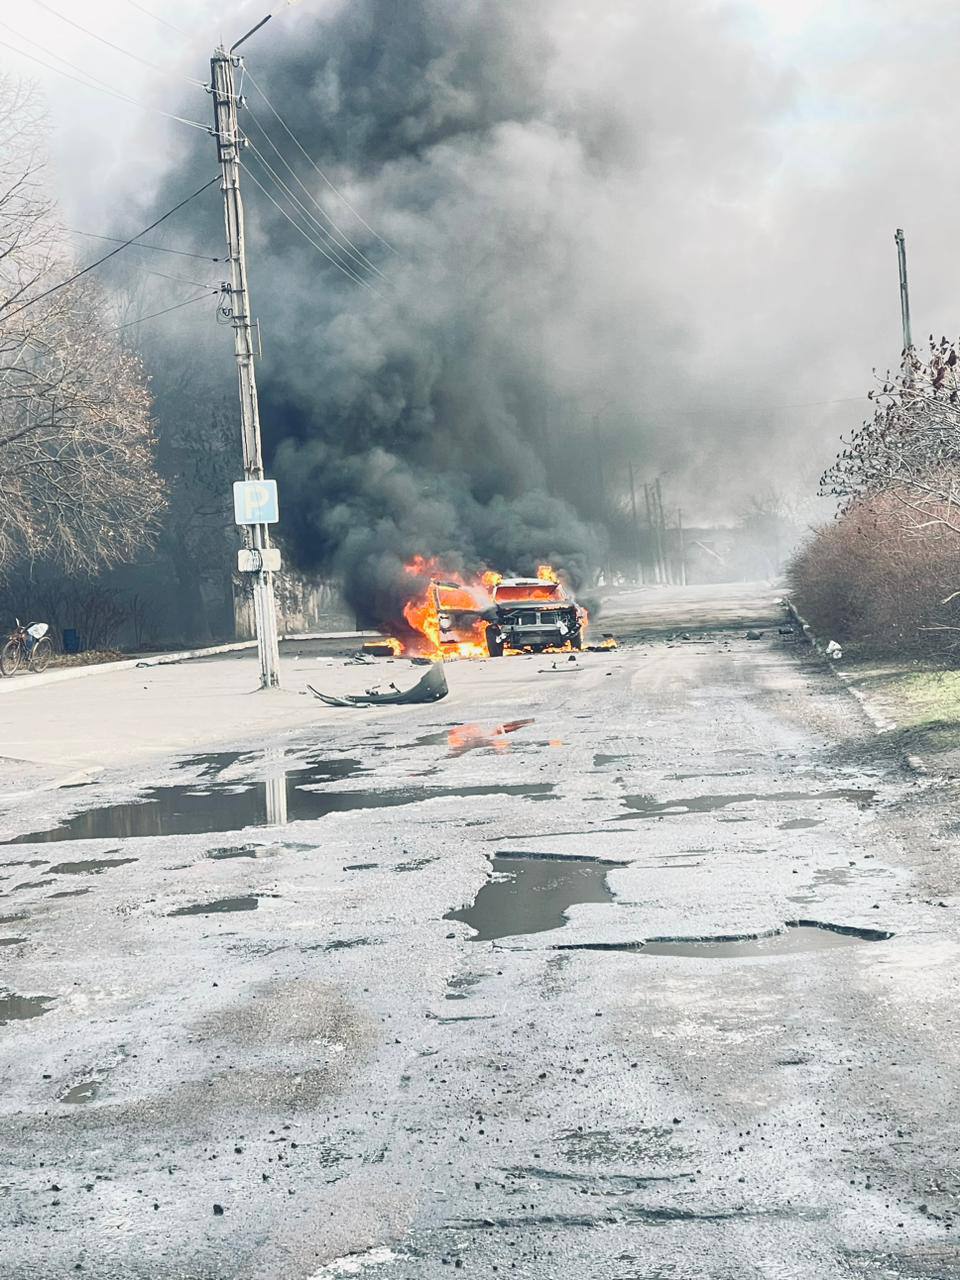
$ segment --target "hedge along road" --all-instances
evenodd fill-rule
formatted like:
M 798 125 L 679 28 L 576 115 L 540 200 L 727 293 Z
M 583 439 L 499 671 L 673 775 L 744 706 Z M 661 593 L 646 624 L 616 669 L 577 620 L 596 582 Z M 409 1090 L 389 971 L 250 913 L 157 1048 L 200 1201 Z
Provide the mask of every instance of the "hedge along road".
M 343 693 L 411 675 L 403 663 L 361 669 L 329 656 L 288 657 L 282 696 L 254 695 L 255 658 L 128 672 L 36 691 L 34 755 L 26 694 L 16 751 L 52 774 L 102 764 L 92 782 L 23 795 L 0 810 L 0 1039 L 4 1069 L 0 1119 L 0 1275 L 189 1276 L 302 1280 L 360 1274 L 391 1280 L 505 1273 L 564 1280 L 589 1276 L 960 1276 L 954 1225 L 957 904 L 951 784 L 904 773 L 832 672 L 804 646 L 782 640 L 772 590 L 716 587 L 619 595 L 610 616 L 630 642 L 617 652 L 450 664 L 450 697 L 435 705 L 356 710 L 324 708 L 299 691 L 308 682 Z

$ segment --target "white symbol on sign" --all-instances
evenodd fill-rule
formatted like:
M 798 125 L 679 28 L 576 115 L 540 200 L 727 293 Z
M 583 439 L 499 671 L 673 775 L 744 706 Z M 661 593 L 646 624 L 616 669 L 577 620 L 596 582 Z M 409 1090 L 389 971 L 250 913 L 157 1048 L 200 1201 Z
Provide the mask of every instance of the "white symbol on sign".
M 278 497 L 276 480 L 259 480 L 234 482 L 234 495 L 235 523 L 242 525 L 276 523 L 278 519 Z

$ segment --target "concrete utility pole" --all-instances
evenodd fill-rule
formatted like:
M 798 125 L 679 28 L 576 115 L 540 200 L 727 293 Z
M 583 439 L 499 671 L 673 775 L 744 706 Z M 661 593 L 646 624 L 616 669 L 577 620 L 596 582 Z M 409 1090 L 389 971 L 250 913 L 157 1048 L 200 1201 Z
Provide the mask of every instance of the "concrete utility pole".
M 225 221 L 231 276 L 229 291 L 239 382 L 244 475 L 247 481 L 260 481 L 264 478 L 249 296 L 246 277 L 243 212 L 240 191 L 239 132 L 234 70 L 240 59 L 220 46 L 211 59 L 211 82 L 214 105 L 214 132 L 222 175 Z M 270 563 L 278 558 L 276 550 L 271 553 L 268 524 L 245 525 L 248 550 L 252 553 L 250 561 L 262 688 L 279 688 L 279 654 L 273 579 Z
M 904 230 L 898 228 L 895 233 L 895 241 L 897 245 L 899 271 L 903 348 L 907 354 L 912 350 L 912 342 L 909 301 Z
M 680 580 L 680 585 L 685 587 L 687 583 L 686 554 L 685 535 L 684 531 L 682 510 L 678 508 L 677 517 L 679 552 Z

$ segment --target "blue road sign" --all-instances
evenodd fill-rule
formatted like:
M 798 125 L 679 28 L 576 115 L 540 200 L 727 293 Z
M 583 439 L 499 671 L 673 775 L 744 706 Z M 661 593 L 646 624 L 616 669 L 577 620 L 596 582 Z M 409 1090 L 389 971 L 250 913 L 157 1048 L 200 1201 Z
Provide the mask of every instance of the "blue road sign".
M 279 518 L 277 484 L 275 480 L 236 481 L 233 486 L 234 498 L 235 522 L 240 525 L 268 524 L 277 522 Z

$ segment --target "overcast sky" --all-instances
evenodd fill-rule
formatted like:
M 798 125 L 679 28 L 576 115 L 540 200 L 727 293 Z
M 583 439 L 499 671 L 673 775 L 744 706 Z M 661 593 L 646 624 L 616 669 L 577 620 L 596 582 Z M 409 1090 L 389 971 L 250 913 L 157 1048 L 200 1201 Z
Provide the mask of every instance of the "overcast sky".
M 897 361 L 900 341 L 894 229 L 907 229 L 915 338 L 960 332 L 960 183 L 951 148 L 957 114 L 960 14 L 947 0 L 753 0 L 727 4 L 598 0 L 582 8 L 558 0 L 553 93 L 616 92 L 639 121 L 635 186 L 606 192 L 618 216 L 584 207 L 602 271 L 635 270 L 638 325 L 656 322 L 675 333 L 684 353 L 673 373 L 674 401 L 665 384 L 651 388 L 649 404 L 688 451 L 700 440 L 705 466 L 690 466 L 687 482 L 702 497 L 712 483 L 730 484 L 712 465 L 720 440 L 737 441 L 734 470 L 756 469 L 778 484 L 827 462 L 841 432 L 856 424 L 866 406 L 850 401 L 871 386 L 871 368 Z M 153 71 L 66 24 L 34 0 L 5 8 L 0 39 L 46 59 L 55 53 L 138 101 L 206 122 L 211 99 L 188 79 L 207 79 L 209 51 L 219 38 L 235 39 L 261 16 L 269 0 L 233 4 L 179 0 L 49 0 L 52 6 L 150 63 Z M 37 78 L 47 94 L 52 125 L 52 169 L 67 224 L 91 231 L 131 230 L 162 184 L 166 193 L 196 141 L 190 128 L 66 79 L 0 46 L 0 65 Z M 284 7 L 246 49 L 251 68 L 316 15 L 337 15 L 345 0 L 300 0 Z M 636 218 L 624 217 L 623 201 L 636 200 Z M 656 55 L 644 63 L 636 50 L 654 46 Z M 664 451 L 664 467 L 677 469 L 676 454 Z M 630 322 L 621 296 L 617 313 Z

